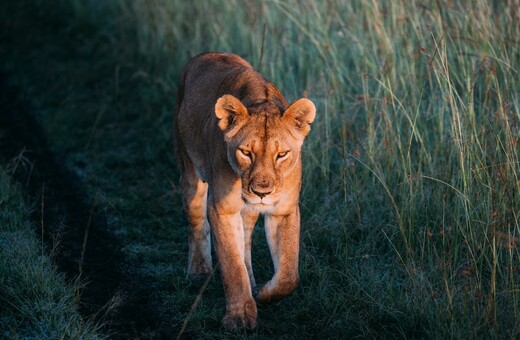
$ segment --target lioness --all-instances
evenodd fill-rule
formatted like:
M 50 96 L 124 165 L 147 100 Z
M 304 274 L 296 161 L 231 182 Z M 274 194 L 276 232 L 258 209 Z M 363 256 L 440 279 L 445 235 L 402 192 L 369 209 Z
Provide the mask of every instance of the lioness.
M 204 53 L 191 59 L 183 70 L 177 101 L 177 112 L 174 119 L 176 152 L 180 169 L 184 203 L 190 223 L 188 277 L 207 277 L 212 271 L 211 245 L 210 229 L 220 265 L 226 298 L 226 313 L 222 321 L 224 327 L 229 330 L 254 329 L 257 323 L 257 309 L 252 293 L 256 288 L 251 262 L 251 238 L 254 227 L 260 213 L 265 214 L 265 229 L 275 273 L 271 280 L 260 287 L 256 298 L 259 303 L 269 303 L 290 294 L 298 286 L 298 267 L 300 216 L 298 204 L 301 184 L 301 146 L 315 117 L 315 105 L 305 97 L 289 105 L 277 88 L 254 70 L 250 64 L 236 54 Z

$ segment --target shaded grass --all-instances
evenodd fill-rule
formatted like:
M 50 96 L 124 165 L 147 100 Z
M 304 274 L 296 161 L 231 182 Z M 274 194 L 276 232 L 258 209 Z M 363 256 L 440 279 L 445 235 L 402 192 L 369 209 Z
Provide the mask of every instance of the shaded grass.
M 243 55 L 292 100 L 305 94 L 318 105 L 318 116 L 304 148 L 304 183 L 302 198 L 301 286 L 293 296 L 274 306 L 259 310 L 260 325 L 255 337 L 332 336 L 395 337 L 480 337 L 518 335 L 518 244 L 520 201 L 519 162 L 519 44 L 518 7 L 514 3 L 477 1 L 469 8 L 449 1 L 389 4 L 377 1 L 325 2 L 272 1 L 187 3 L 159 0 L 151 1 L 115 1 L 108 3 L 64 1 L 52 9 L 38 2 L 36 14 L 29 14 L 23 4 L 10 11 L 20 16 L 4 24 L 11 29 L 13 50 L 3 50 L 8 66 L 31 97 L 41 104 L 40 118 L 54 146 L 69 156 L 64 161 L 81 175 L 92 197 L 105 209 L 114 233 L 127 245 L 124 250 L 136 270 L 156 279 L 164 310 L 176 327 L 181 325 L 199 289 L 183 281 L 187 244 L 171 143 L 171 118 L 178 75 L 187 58 L 205 50 L 231 51 Z M 211 283 L 188 326 L 189 335 L 220 337 L 219 321 L 225 309 L 219 278 Z M 261 228 L 254 234 L 255 271 L 259 282 L 268 279 L 272 270 Z
M 0 326 L 1 336 L 7 338 L 32 338 L 45 339 L 68 338 L 99 338 L 96 325 L 83 321 L 77 310 L 77 298 L 80 285 L 65 282 L 63 275 L 59 273 L 47 254 L 49 249 L 37 238 L 34 226 L 29 223 L 30 209 L 22 198 L 22 192 L 19 186 L 12 183 L 10 177 L 4 168 L 0 166 L 0 300 L 2 307 L 0 311 Z

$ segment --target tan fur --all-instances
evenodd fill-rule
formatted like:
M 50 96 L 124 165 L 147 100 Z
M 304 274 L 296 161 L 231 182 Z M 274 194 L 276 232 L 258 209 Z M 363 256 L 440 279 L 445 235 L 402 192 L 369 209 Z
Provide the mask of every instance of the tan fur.
M 275 301 L 291 293 L 298 285 L 298 265 L 300 217 L 298 203 L 301 184 L 301 146 L 315 116 L 315 105 L 307 99 L 300 99 L 290 106 L 275 86 L 267 81 L 244 60 L 236 55 L 215 53 L 205 53 L 192 58 L 184 69 L 179 90 L 175 120 L 176 153 L 180 169 L 184 203 L 190 224 L 188 276 L 198 277 L 210 275 L 212 265 L 210 243 L 210 230 L 220 265 L 226 298 L 226 312 L 222 324 L 229 330 L 254 329 L 257 322 L 257 311 L 252 291 L 256 290 L 251 261 L 251 237 L 254 226 L 260 213 L 265 214 L 265 230 L 275 270 L 274 277 L 258 289 L 257 302 L 264 303 Z

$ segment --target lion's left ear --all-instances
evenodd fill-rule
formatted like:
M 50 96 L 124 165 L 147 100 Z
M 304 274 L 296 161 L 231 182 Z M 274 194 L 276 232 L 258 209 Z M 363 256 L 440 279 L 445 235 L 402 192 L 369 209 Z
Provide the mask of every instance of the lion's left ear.
M 287 110 L 284 113 L 282 118 L 289 124 L 294 125 L 300 132 L 304 137 L 309 133 L 310 129 L 310 124 L 314 121 L 316 113 L 316 108 L 312 101 L 306 98 L 302 98 L 291 104 Z

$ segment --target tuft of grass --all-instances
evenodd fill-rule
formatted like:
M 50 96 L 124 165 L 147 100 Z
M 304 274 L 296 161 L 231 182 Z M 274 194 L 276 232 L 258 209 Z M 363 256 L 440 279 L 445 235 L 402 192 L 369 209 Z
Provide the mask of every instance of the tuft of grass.
M 186 254 L 186 222 L 182 212 L 171 143 L 171 120 L 179 72 L 189 57 L 206 50 L 232 51 L 245 57 L 292 100 L 306 95 L 317 104 L 318 114 L 304 148 L 304 184 L 302 192 L 301 286 L 293 296 L 274 306 L 259 309 L 260 325 L 253 338 L 337 336 L 459 338 L 518 337 L 519 333 L 520 187 L 520 82 L 519 27 L 520 6 L 514 3 L 479 0 L 469 5 L 446 0 L 419 2 L 349 1 L 229 1 L 187 2 L 171 0 L 91 2 L 64 0 L 50 7 L 42 1 L 7 4 L 4 39 L 11 48 L 0 49 L 5 65 L 40 108 L 39 118 L 53 146 L 68 158 L 63 161 L 79 173 L 90 194 L 104 207 L 114 232 L 126 246 L 124 252 L 136 270 L 158 281 L 157 293 L 164 302 L 161 307 L 173 326 L 180 329 L 199 291 L 183 280 Z M 218 326 L 225 307 L 218 277 L 207 288 L 186 329 L 186 334 L 212 338 L 226 336 Z M 260 226 L 254 236 L 254 267 L 259 283 L 273 273 Z
M 4 168 L 0 166 L 0 303 L 2 307 L 0 311 L 0 336 L 7 338 L 31 338 L 46 339 L 69 338 L 101 338 L 95 325 L 84 321 L 77 311 L 77 296 L 79 285 L 65 282 L 63 275 L 58 272 L 47 253 L 47 249 L 37 237 L 34 226 L 29 223 L 30 209 L 23 200 L 20 187 L 12 183 L 8 174 Z

